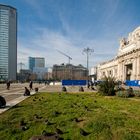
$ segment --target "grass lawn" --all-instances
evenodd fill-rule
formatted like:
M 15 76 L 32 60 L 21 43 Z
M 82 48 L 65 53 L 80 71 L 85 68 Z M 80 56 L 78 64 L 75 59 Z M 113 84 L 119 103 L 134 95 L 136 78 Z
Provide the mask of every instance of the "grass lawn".
M 140 140 L 140 99 L 134 100 L 115 97 L 109 97 L 99 96 L 94 93 L 83 93 L 71 94 L 61 93 L 63 94 L 57 93 L 39 93 L 30 97 L 24 101 L 7 111 L 0 115 L 0 140 L 29 140 L 32 136 L 39 135 L 49 135 L 58 134 L 61 139 L 68 140 Z

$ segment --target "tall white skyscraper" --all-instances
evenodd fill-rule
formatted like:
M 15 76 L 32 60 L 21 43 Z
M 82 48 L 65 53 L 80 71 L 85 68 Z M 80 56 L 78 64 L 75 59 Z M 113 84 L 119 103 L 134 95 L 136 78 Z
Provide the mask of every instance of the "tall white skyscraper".
M 5 5 L 0 4 L 0 81 L 5 80 L 16 80 L 17 66 L 17 10 L 11 6 Z

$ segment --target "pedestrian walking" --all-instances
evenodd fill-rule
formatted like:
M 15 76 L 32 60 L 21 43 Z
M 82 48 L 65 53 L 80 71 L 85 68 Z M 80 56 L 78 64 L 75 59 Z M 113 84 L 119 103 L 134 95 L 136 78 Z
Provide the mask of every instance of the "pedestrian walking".
M 10 88 L 10 81 L 9 80 L 6 84 L 7 86 L 8 91 Z
M 29 86 L 30 90 L 34 89 L 33 88 L 33 83 L 34 82 L 30 81 Z

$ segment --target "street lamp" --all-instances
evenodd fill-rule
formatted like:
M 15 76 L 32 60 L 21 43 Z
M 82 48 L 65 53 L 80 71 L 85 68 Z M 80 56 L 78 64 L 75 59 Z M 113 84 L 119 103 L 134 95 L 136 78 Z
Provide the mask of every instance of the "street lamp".
M 87 56 L 87 72 L 88 70 L 87 77 L 87 87 L 88 85 L 88 81 L 89 69 L 89 54 L 90 56 L 93 51 L 94 53 L 94 49 L 90 49 L 89 47 L 85 48 L 84 47 L 83 54 L 84 52 Z

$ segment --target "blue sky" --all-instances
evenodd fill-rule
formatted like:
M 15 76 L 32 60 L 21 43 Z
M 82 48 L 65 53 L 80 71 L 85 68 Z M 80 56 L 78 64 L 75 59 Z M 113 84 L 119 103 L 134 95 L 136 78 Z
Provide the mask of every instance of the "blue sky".
M 25 68 L 28 68 L 28 56 L 39 57 L 45 57 L 46 65 L 47 67 L 51 67 L 54 64 L 68 63 L 68 59 L 57 51 L 57 49 L 67 54 L 72 57 L 71 63 L 76 65 L 81 64 L 86 66 L 86 55 L 82 54 L 83 49 L 87 47 L 94 49 L 94 53 L 91 54 L 89 60 L 89 66 L 91 67 L 96 65 L 101 62 L 114 58 L 117 54 L 119 47 L 119 40 L 123 37 L 127 37 L 128 33 L 131 32 L 140 25 L 140 0 L 0 0 L 0 4 L 7 4 L 12 6 L 16 8 L 18 13 L 18 63 L 21 62 L 25 63 Z

